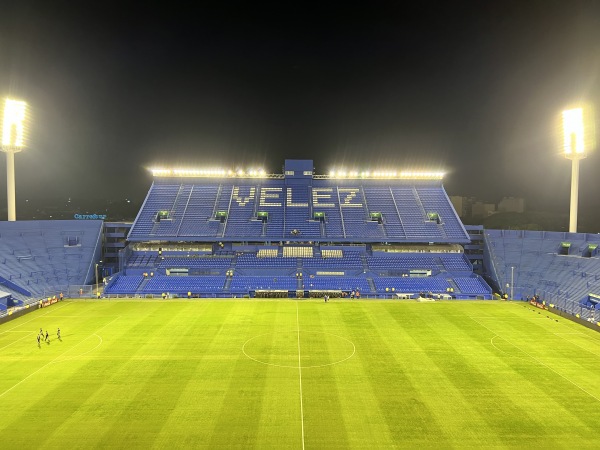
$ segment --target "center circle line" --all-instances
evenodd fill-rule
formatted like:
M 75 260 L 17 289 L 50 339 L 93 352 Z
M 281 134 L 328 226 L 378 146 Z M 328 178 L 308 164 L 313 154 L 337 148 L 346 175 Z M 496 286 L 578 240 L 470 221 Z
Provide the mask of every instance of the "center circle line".
M 296 369 L 301 368 L 301 369 L 320 368 L 339 364 L 353 357 L 356 352 L 356 348 L 354 343 L 345 337 L 337 335 L 333 333 L 321 331 L 306 331 L 300 330 L 301 333 L 325 334 L 336 337 L 345 341 L 352 345 L 352 353 L 343 359 L 326 364 L 303 366 L 305 365 L 288 365 L 271 363 L 259 360 L 253 357 L 246 352 L 246 345 L 253 340 L 268 335 L 288 333 L 298 333 L 298 330 L 287 330 L 285 331 L 277 331 L 269 333 L 265 333 L 251 337 L 242 346 L 242 352 L 247 358 L 261 364 L 275 367 L 290 368 Z

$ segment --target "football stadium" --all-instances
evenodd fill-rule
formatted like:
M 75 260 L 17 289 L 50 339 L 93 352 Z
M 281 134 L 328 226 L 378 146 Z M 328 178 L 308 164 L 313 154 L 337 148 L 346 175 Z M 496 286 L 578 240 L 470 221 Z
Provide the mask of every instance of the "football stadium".
M 600 277 L 599 234 L 488 229 L 463 225 L 443 185 L 443 172 L 388 171 L 315 173 L 312 160 L 289 160 L 278 175 L 259 170 L 151 168 L 153 179 L 134 223 L 114 223 L 92 216 L 63 221 L 10 221 L 0 223 L 0 359 L 0 403 L 6 413 L 1 429 L 5 448 L 103 447 L 296 448 L 331 448 L 476 447 L 597 448 L 600 404 Z

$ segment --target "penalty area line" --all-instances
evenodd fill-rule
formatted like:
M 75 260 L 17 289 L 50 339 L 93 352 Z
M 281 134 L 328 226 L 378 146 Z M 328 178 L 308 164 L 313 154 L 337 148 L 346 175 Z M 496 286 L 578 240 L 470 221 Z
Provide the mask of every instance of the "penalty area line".
M 70 303 L 69 303 L 62 305 L 49 310 L 49 311 L 24 322 L 17 325 L 9 329 L 2 332 L 3 333 L 4 333 L 8 332 L 25 324 L 31 322 L 49 314 L 55 312 L 59 309 L 63 308 L 70 305 Z
M 29 338 L 31 334 L 36 333 L 33 331 L 22 331 L 22 333 L 27 333 L 26 335 L 0 348 L 0 351 L 24 339 Z
M 548 365 L 519 347 L 507 339 L 501 336 L 494 332 L 489 328 L 472 317 L 469 317 L 474 321 L 509 344 L 526 355 L 538 364 L 544 367 L 557 375 L 573 385 L 583 392 L 597 401 L 600 402 L 600 398 L 595 395 L 584 388 L 566 376 L 560 373 Z
M 70 348 L 36 370 L 11 387 L 0 394 L 0 399 L 6 394 L 48 366 L 52 364 L 58 360 L 64 355 L 78 346 L 90 338 L 94 336 L 100 337 L 96 333 L 103 329 L 121 317 L 119 316 L 97 330 Z

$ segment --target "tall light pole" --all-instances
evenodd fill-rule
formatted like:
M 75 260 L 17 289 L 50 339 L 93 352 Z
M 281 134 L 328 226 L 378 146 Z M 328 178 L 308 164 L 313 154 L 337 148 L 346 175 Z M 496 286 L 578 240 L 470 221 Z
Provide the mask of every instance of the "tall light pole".
M 24 146 L 24 126 L 26 114 L 26 102 L 15 100 L 6 98 L 4 104 L 2 144 L 1 150 L 6 153 L 7 161 L 7 199 L 8 221 L 16 221 L 16 216 L 15 172 L 14 157 L 15 153 L 20 152 Z
M 101 262 L 103 261 L 99 261 L 99 262 L 95 264 L 95 269 L 96 287 L 96 297 L 99 298 L 99 283 L 98 272 L 98 268 Z
M 572 160 L 570 209 L 569 232 L 577 233 L 578 199 L 579 171 L 579 161 L 587 157 L 587 152 L 593 149 L 594 145 L 594 127 L 593 114 L 591 108 L 577 107 L 562 112 L 563 149 L 563 153 L 566 158 Z
M 511 266 L 511 300 L 514 300 L 514 266 Z

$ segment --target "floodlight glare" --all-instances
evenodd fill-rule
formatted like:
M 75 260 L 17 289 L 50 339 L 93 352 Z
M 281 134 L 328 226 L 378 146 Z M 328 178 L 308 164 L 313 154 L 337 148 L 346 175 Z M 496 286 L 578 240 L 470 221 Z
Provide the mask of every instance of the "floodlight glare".
M 442 179 L 445 174 L 444 172 L 414 171 L 404 171 L 400 173 L 400 177 L 405 178 L 412 178 L 433 179 Z
M 2 147 L 11 147 L 17 149 L 24 147 L 24 127 L 26 107 L 26 102 L 14 100 L 6 98 L 4 107 L 3 124 Z
M 151 168 L 150 171 L 151 171 L 153 176 L 168 176 L 171 174 L 171 170 L 169 169 L 155 168 Z
M 575 154 L 579 155 L 583 155 L 585 152 L 583 109 L 581 108 L 573 109 L 562 111 L 562 117 L 564 140 L 564 150 L 565 156 L 570 156 Z
M 153 176 L 158 177 L 168 177 L 172 176 L 179 177 L 205 177 L 224 176 L 228 173 L 222 169 L 191 169 L 177 168 L 173 169 L 157 168 L 149 168 Z M 231 176 L 231 170 L 230 173 Z
M 6 98 L 4 103 L 4 107 L 2 127 L 2 141 L 1 150 L 6 153 L 7 163 L 7 201 L 8 221 L 16 221 L 15 165 L 14 163 L 15 153 L 20 152 L 24 146 L 24 124 L 26 117 L 26 102 Z

